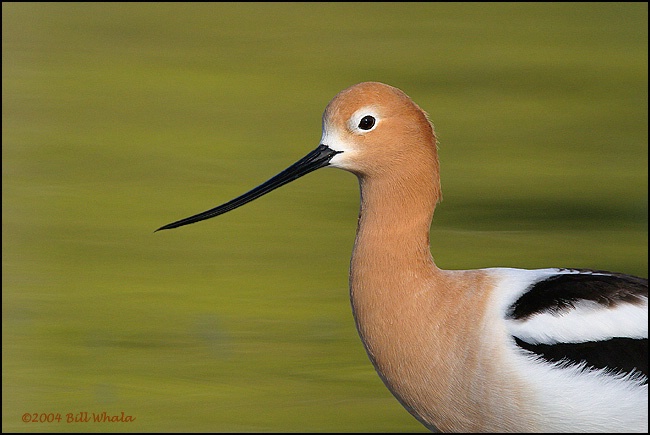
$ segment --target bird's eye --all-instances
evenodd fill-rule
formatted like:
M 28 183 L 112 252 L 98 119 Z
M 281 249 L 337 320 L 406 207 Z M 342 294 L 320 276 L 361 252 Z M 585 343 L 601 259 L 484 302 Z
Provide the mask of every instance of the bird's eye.
M 360 121 L 358 127 L 362 130 L 368 130 L 372 129 L 375 124 L 376 121 L 374 117 L 369 115 L 365 115 Z

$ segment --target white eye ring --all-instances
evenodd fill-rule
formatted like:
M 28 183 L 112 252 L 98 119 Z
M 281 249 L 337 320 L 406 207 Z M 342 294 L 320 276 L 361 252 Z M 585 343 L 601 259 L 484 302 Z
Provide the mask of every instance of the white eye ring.
M 356 133 L 360 134 L 364 134 L 370 131 L 374 130 L 380 121 L 379 117 L 375 110 L 366 107 L 356 111 L 352 116 L 349 121 L 349 126 L 350 130 Z

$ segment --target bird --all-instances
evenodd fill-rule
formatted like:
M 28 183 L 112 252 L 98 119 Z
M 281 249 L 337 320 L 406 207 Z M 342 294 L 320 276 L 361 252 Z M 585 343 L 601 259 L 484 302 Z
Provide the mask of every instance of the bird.
M 322 167 L 340 168 L 356 175 L 360 185 L 360 208 L 349 273 L 349 293 L 356 327 L 367 354 L 383 383 L 407 411 L 432 432 L 648 432 L 648 278 L 600 270 L 555 267 L 536 269 L 498 267 L 470 270 L 444 270 L 435 265 L 429 236 L 434 210 L 441 199 L 438 141 L 428 114 L 400 89 L 380 82 L 361 82 L 339 92 L 326 106 L 322 119 L 322 137 L 319 145 L 296 163 L 243 195 L 212 209 L 160 227 L 157 231 L 181 227 L 228 212 Z

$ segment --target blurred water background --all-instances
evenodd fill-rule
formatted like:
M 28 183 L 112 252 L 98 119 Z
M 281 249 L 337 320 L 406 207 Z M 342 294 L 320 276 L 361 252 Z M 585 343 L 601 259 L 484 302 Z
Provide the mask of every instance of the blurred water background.
M 459 269 L 500 266 L 531 268 L 556 266 L 597 268 L 647 276 L 648 3 L 241 3 L 119 3 L 2 3 L 2 431 L 147 431 L 425 431 L 385 389 L 366 356 L 355 329 L 348 301 L 347 275 L 358 210 L 358 185 L 353 175 L 330 169 L 316 172 L 241 209 L 211 221 L 154 234 L 159 226 L 220 204 L 267 179 L 319 145 L 322 109 L 338 91 L 360 81 L 378 80 L 401 88 L 431 115 L 439 137 L 444 197 L 432 224 L 432 252 L 440 268 Z M 66 423 L 66 414 L 104 412 L 136 418 L 130 423 Z M 59 413 L 63 421 L 23 423 L 25 414 Z

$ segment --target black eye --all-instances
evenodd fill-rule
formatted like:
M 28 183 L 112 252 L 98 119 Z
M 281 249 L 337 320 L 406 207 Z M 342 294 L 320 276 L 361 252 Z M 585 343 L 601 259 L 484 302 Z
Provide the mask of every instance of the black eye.
M 372 116 L 368 115 L 362 118 L 359 123 L 358 128 L 362 129 L 363 130 L 370 130 L 375 124 L 376 119 Z

